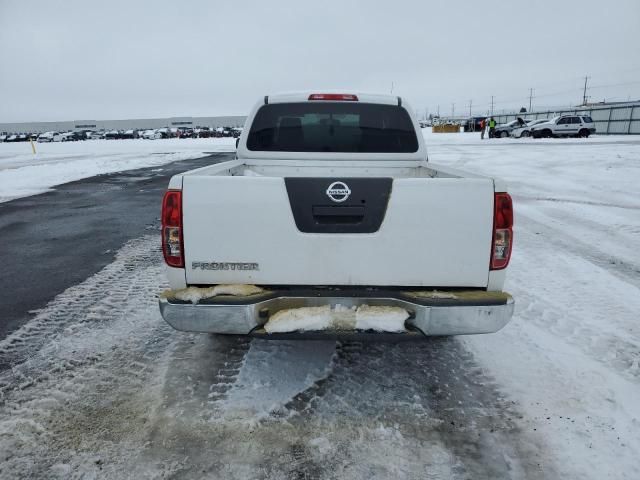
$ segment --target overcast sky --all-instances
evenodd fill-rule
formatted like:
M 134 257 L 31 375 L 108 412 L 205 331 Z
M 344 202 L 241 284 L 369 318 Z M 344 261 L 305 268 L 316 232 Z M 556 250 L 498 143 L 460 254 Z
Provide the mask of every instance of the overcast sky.
M 491 95 L 495 95 L 495 110 L 528 105 L 529 88 L 535 88 L 534 107 L 576 104 L 581 101 L 584 75 L 591 75 L 589 94 L 594 101 L 640 99 L 640 0 L 434 1 L 240 1 L 18 1 L 0 0 L 0 122 L 139 118 L 174 116 L 244 115 L 258 98 L 277 91 L 338 89 L 390 93 L 404 96 L 417 111 L 450 114 L 454 102 L 456 114 L 468 113 L 471 99 L 474 113 L 487 113 Z

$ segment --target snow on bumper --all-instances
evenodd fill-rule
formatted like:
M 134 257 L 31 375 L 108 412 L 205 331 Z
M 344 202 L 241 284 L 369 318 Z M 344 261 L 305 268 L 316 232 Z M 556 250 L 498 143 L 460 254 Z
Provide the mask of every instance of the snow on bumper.
M 515 303 L 510 295 L 502 292 L 471 291 L 382 290 L 372 289 L 352 290 L 283 289 L 279 290 L 267 290 L 248 296 L 223 296 L 203 299 L 196 303 L 182 300 L 171 290 L 160 295 L 159 304 L 162 317 L 175 329 L 183 331 L 228 334 L 260 335 L 268 338 L 271 334 L 264 329 L 269 319 L 281 311 L 311 307 L 354 308 L 365 306 L 394 307 L 408 311 L 404 333 L 421 333 L 428 336 L 492 333 L 504 327 L 512 317 Z M 346 329 L 327 332 L 338 336 L 354 331 Z M 308 329 L 294 334 L 302 337 L 309 333 Z

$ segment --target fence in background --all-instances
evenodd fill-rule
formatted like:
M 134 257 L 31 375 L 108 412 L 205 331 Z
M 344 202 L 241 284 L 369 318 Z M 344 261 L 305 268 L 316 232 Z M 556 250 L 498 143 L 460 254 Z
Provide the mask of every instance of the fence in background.
M 498 123 L 506 123 L 519 117 L 527 121 L 546 118 L 551 118 L 560 115 L 590 115 L 596 126 L 596 132 L 599 134 L 640 134 L 640 101 L 639 103 L 601 107 L 597 106 L 589 107 L 577 107 L 573 109 L 550 111 L 506 114 L 498 114 L 493 116 Z

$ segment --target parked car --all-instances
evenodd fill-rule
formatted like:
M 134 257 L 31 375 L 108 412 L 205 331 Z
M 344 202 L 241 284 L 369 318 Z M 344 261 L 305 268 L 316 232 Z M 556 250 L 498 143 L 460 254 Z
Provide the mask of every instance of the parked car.
M 504 138 L 509 137 L 514 129 L 519 128 L 527 124 L 520 116 L 514 120 L 504 124 L 496 125 L 494 132 L 494 138 Z
M 8 137 L 8 135 L 3 133 L 4 134 L 0 134 L 0 142 L 5 142 Z
M 569 136 L 575 136 L 587 138 L 591 134 L 596 132 L 595 124 L 590 116 L 586 115 L 562 115 L 555 117 L 547 122 L 541 123 L 531 128 L 531 136 L 534 138 L 545 138 Z
M 151 140 L 160 139 L 162 138 L 162 134 L 159 132 L 155 130 L 150 129 L 143 132 L 142 137 L 143 139 L 147 139 Z
M 90 139 L 93 132 L 92 130 L 88 130 L 84 129 L 86 130 L 78 130 L 74 131 L 75 136 L 80 140 L 86 140 Z
M 63 141 L 65 134 L 60 132 L 46 132 L 40 135 L 39 134 L 37 141 L 40 143 L 42 143 L 59 142 Z
M 37 139 L 38 144 L 39 143 L 46 143 L 53 142 L 53 137 L 56 132 L 47 132 L 40 134 Z
M 513 216 L 512 203 L 503 181 L 456 170 L 443 169 L 428 162 L 425 141 L 406 99 L 387 95 L 297 93 L 261 99 L 247 118 L 247 127 L 239 139 L 236 159 L 173 176 L 162 203 L 162 246 L 170 288 L 158 297 L 162 317 L 177 330 L 254 336 L 262 338 L 328 338 L 364 334 L 374 338 L 403 337 L 489 333 L 500 330 L 512 317 L 514 300 L 502 290 L 511 253 Z M 247 226 L 260 233 L 260 242 L 247 233 Z
M 8 134 L 4 136 L 4 140 L 0 140 L 1 141 L 12 143 L 15 142 L 21 142 L 28 141 L 30 137 L 26 134 Z
M 74 131 L 73 133 L 72 131 L 72 136 L 74 140 L 75 141 L 82 141 L 87 140 L 87 132 L 85 131 Z
M 197 138 L 209 138 L 212 136 L 212 132 L 210 128 L 208 127 L 196 127 L 196 129 L 194 129 L 194 137 Z
M 113 140 L 122 138 L 121 136 L 121 132 L 117 130 L 112 130 L 105 133 L 104 138 L 107 140 Z
M 189 127 L 179 127 L 177 132 L 177 136 L 180 138 L 195 138 L 195 136 L 194 129 Z
M 87 135 L 88 139 L 93 140 L 103 139 L 104 137 L 104 132 L 99 131 L 95 131 L 93 132 L 89 132 Z
M 160 138 L 170 138 L 173 136 L 171 131 L 170 128 L 166 127 L 162 127 L 155 130 L 156 133 L 160 134 Z
M 133 139 L 138 138 L 138 133 L 136 130 L 130 129 L 123 132 L 122 133 L 120 137 L 120 138 L 125 139 Z
M 84 132 L 68 132 L 63 134 L 62 142 L 63 141 L 68 142 L 72 141 L 76 141 L 85 140 L 85 136 Z
M 511 136 L 516 138 L 525 137 L 530 137 L 531 133 L 531 128 L 542 123 L 548 122 L 548 119 L 537 119 L 539 120 L 534 120 L 527 123 L 523 126 L 515 129 L 511 131 Z

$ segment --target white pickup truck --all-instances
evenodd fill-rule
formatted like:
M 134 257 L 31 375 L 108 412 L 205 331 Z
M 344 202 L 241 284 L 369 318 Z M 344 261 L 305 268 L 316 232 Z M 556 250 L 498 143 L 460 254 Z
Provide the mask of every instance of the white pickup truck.
M 430 164 L 422 134 L 409 106 L 400 97 L 384 95 L 298 93 L 264 97 L 252 110 L 237 144 L 236 159 L 173 176 L 162 205 L 162 245 L 171 290 L 161 293 L 159 303 L 163 318 L 177 330 L 276 338 L 378 337 L 413 338 L 424 336 L 488 333 L 499 330 L 512 318 L 514 299 L 502 290 L 513 243 L 511 199 L 501 181 Z

